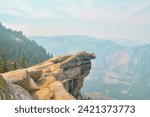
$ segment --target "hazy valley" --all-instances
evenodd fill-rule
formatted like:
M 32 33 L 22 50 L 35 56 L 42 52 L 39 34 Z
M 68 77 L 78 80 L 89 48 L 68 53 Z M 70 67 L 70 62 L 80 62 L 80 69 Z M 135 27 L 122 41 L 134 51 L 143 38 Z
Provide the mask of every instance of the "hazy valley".
M 84 83 L 84 87 L 82 88 L 82 92 L 87 95 L 91 96 L 94 99 L 150 99 L 150 93 L 149 95 L 150 89 L 150 67 L 149 69 L 150 63 L 149 59 L 150 57 L 150 44 L 139 45 L 139 43 L 137 44 L 132 43 L 128 42 L 132 45 L 125 46 L 125 44 L 106 40 L 102 40 L 91 37 L 85 36 L 55 36 L 53 37 L 31 37 L 29 38 L 34 40 L 39 44 L 45 47 L 47 51 L 48 51 L 54 55 L 54 56 L 66 53 L 74 53 L 80 51 L 86 50 L 87 51 L 96 53 L 97 58 L 96 59 L 92 61 L 92 67 L 90 75 L 87 77 Z

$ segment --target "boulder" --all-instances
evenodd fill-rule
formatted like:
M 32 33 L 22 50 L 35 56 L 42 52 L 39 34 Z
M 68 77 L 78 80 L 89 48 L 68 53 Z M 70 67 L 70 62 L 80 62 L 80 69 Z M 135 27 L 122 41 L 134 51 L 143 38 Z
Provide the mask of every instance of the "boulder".
M 42 71 L 41 70 L 31 69 L 29 70 L 28 68 L 28 73 L 31 78 L 35 81 L 36 81 L 41 77 L 42 73 Z
M 16 83 L 17 84 L 25 89 L 29 92 L 31 92 L 39 89 L 39 88 L 32 78 L 30 76 L 27 70 L 25 74 L 26 75 L 24 80 L 21 81 Z
M 53 91 L 54 97 L 53 99 L 56 100 L 75 100 L 75 97 L 68 93 L 65 89 L 63 85 L 60 81 L 57 81 L 55 82 L 50 85 L 49 84 L 49 89 L 50 89 L 52 93 Z
M 35 91 L 31 93 L 32 99 L 37 100 L 49 100 L 54 99 L 54 95 L 52 91 L 47 87 L 48 88 L 44 88 L 40 90 L 36 91 Z
M 23 88 L 21 86 L 10 83 L 9 82 L 9 86 L 11 91 L 14 96 L 14 99 L 17 100 L 32 100 L 32 98 L 29 92 Z
M 26 70 L 24 69 L 18 69 L 20 70 L 16 70 L 4 73 L 2 75 L 6 80 L 12 83 L 17 83 L 23 81 L 25 78 L 26 80 Z

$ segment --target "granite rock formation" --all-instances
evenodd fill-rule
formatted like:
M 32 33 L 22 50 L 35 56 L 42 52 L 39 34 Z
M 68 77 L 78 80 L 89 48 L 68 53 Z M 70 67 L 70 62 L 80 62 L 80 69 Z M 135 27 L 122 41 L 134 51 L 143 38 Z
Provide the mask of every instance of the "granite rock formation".
M 28 68 L 24 69 L 17 70 L 1 74 L 2 75 L 0 79 L 0 99 L 32 99 L 39 100 L 37 99 L 44 100 L 67 100 L 82 99 L 80 91 L 83 85 L 84 79 L 90 72 L 91 66 L 91 59 L 95 59 L 96 57 L 94 53 L 88 53 L 84 51 L 73 55 L 68 55 L 58 56 L 41 63 Z
M 27 100 L 31 100 L 32 99 L 29 93 L 25 89 L 18 85 L 16 85 L 5 80 L 4 79 L 0 74 L 0 100 L 21 100 L 22 99 Z

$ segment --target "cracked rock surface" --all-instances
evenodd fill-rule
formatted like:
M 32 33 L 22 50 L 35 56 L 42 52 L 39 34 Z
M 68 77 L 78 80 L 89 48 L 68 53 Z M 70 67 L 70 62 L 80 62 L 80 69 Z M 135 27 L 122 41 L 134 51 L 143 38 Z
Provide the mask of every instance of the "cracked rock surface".
M 1 74 L 3 78 L 3 83 L 0 82 L 0 99 L 23 99 L 21 100 L 28 99 L 32 99 L 39 100 L 37 99 L 44 100 L 70 100 L 81 99 L 81 95 L 80 90 L 81 89 L 83 85 L 84 79 L 90 72 L 91 66 L 91 59 L 95 59 L 96 57 L 94 53 L 89 53 L 85 51 L 72 55 L 68 55 L 58 56 L 48 60 L 41 63 L 25 69 L 21 69 Z M 5 91 L 1 87 L 6 83 L 5 87 L 9 88 Z M 5 94 L 6 92 L 6 96 L 1 96 L 1 93 Z M 19 92 L 20 93 L 15 93 L 15 92 Z M 7 95 L 7 94 L 11 94 L 12 95 Z

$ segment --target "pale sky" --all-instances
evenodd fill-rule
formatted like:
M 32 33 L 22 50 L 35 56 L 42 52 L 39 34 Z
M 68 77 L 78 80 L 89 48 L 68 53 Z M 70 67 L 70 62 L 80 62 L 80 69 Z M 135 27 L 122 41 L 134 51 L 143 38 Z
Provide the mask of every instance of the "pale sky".
M 5 26 L 17 30 L 22 30 L 25 35 L 30 36 L 34 36 L 41 35 L 45 36 L 64 35 L 85 35 L 92 36 L 100 38 L 114 38 L 112 39 L 121 38 L 127 39 L 146 40 L 150 40 L 150 0 L 0 0 L 0 22 Z

